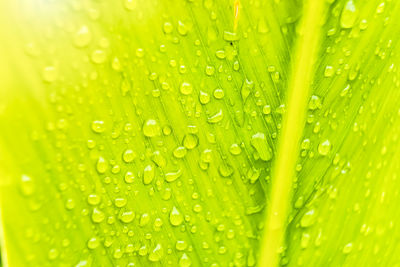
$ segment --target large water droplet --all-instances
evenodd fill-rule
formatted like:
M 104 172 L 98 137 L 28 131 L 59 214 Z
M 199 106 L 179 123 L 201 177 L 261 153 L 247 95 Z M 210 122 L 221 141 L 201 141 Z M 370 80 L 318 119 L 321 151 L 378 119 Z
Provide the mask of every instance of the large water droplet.
M 152 137 L 159 136 L 161 132 L 161 129 L 156 120 L 152 119 L 149 119 L 144 123 L 143 128 L 143 134 L 148 137 Z
M 353 0 L 349 0 L 345 5 L 342 11 L 340 19 L 340 24 L 342 28 L 352 28 L 354 25 L 357 18 L 358 14 L 355 4 L 354 4 Z
M 257 133 L 253 135 L 251 140 L 251 144 L 256 150 L 259 156 L 263 161 L 267 161 L 271 159 L 272 157 L 272 151 L 267 142 L 264 134 L 262 133 Z
M 175 206 L 171 209 L 170 216 L 169 215 L 170 223 L 174 226 L 179 226 L 183 221 L 183 216 L 178 210 Z

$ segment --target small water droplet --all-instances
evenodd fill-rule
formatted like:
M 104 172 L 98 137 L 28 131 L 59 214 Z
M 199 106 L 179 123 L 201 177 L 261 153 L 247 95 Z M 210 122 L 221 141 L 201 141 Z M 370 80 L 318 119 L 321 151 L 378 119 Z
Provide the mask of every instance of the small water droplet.
M 235 143 L 231 145 L 229 149 L 230 153 L 234 155 L 239 155 L 241 152 L 242 151 L 239 145 Z
M 327 77 L 332 77 L 334 73 L 334 69 L 333 67 L 328 65 L 328 66 L 325 67 L 324 76 Z
M 322 102 L 319 96 L 315 95 L 312 95 L 308 105 L 308 108 L 311 110 L 321 109 L 322 107 Z
M 107 58 L 107 55 L 105 51 L 98 49 L 94 51 L 93 50 L 91 57 L 92 61 L 97 64 L 101 64 L 105 62 Z

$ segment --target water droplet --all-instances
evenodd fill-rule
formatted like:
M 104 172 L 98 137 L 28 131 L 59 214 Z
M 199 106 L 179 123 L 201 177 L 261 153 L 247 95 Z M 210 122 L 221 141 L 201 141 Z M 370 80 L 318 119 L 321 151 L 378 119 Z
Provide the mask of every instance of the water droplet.
M 125 162 L 128 163 L 132 162 L 136 157 L 136 153 L 132 150 L 130 149 L 126 149 L 128 150 L 125 150 L 122 157 Z
M 235 143 L 231 145 L 229 149 L 230 153 L 234 155 L 239 155 L 241 152 L 242 151 L 239 145 Z
M 132 183 L 133 183 L 133 182 L 135 178 L 132 172 L 128 171 L 127 171 L 124 178 L 125 182 L 129 184 Z
M 100 210 L 96 208 L 94 208 L 92 214 L 91 218 L 94 223 L 101 223 L 105 218 L 105 214 Z
M 175 172 L 169 172 L 165 174 L 165 180 L 168 182 L 172 182 L 179 178 L 182 174 L 181 170 L 179 170 Z
M 195 149 L 193 148 L 197 147 L 199 140 L 197 136 L 198 135 L 190 134 L 186 134 L 183 139 L 183 144 L 185 148 L 190 149 Z
M 241 96 L 243 100 L 244 103 L 254 88 L 254 82 L 247 79 L 243 82 L 243 84 L 241 90 Z
M 92 237 L 92 238 L 88 240 L 87 245 L 89 249 L 97 249 L 95 248 L 99 247 L 100 243 L 99 239 L 96 237 Z
M 182 251 L 186 249 L 187 247 L 187 242 L 186 242 L 183 240 L 179 240 L 176 242 L 176 246 L 175 246 L 177 250 Z
M 185 24 L 181 21 L 178 21 L 178 25 L 177 30 L 178 28 L 178 33 L 183 36 L 185 36 L 187 34 L 188 30 L 188 29 Z
M 305 228 L 308 227 L 309 227 L 314 224 L 317 218 L 316 213 L 314 209 L 311 209 L 305 213 L 301 219 L 300 222 L 301 227 Z
M 200 90 L 199 99 L 200 103 L 204 105 L 208 103 L 209 103 L 210 99 L 210 97 L 208 93 L 201 91 Z
M 385 8 L 385 2 L 380 3 L 377 7 L 376 12 L 378 14 L 384 13 L 383 12 Z
M 220 164 L 218 170 L 221 176 L 224 177 L 228 177 L 232 175 L 234 171 L 233 167 L 230 165 L 226 163 L 222 163 L 224 164 Z
M 216 57 L 220 59 L 224 59 L 226 57 L 225 52 L 224 50 L 220 50 L 216 51 Z
M 129 223 L 133 221 L 135 217 L 135 213 L 132 211 L 125 211 L 120 214 L 119 219 L 124 223 Z
M 187 149 L 183 146 L 181 146 L 177 147 L 173 152 L 173 155 L 177 158 L 181 158 L 185 157 L 186 153 L 187 153 Z
M 328 66 L 325 67 L 324 76 L 327 77 L 332 77 L 334 73 L 334 71 L 333 67 L 328 65 Z
M 107 55 L 105 51 L 99 49 L 94 51 L 93 50 L 91 57 L 92 61 L 97 64 L 101 64 L 105 62 L 107 58 Z
M 58 257 L 59 253 L 57 249 L 53 248 L 49 250 L 48 255 L 48 259 L 50 260 L 54 260 Z
M 149 261 L 153 262 L 157 262 L 161 260 L 164 254 L 162 246 L 159 244 L 157 244 L 155 248 L 150 252 L 148 257 Z
M 158 124 L 156 120 L 152 119 L 149 119 L 144 123 L 143 128 L 143 134 L 147 137 L 152 137 L 159 136 L 161 132 L 160 126 Z
M 151 165 L 147 165 L 144 170 L 143 177 L 143 183 L 146 185 L 150 184 L 153 180 L 155 175 L 155 170 L 153 166 Z
M 266 140 L 265 135 L 262 133 L 257 133 L 253 135 L 251 140 L 251 144 L 256 150 L 259 156 L 263 161 L 267 161 L 271 159 L 272 157 L 272 151 Z
M 161 154 L 161 152 L 157 150 L 158 151 L 154 151 L 151 158 L 154 163 L 158 166 L 161 167 L 165 167 L 166 165 L 166 161 L 165 157 Z
M 101 200 L 100 196 L 95 194 L 90 194 L 87 199 L 87 201 L 89 204 L 94 206 L 99 204 Z
M 210 76 L 214 75 L 215 71 L 215 68 L 212 66 L 207 65 L 205 71 L 206 75 Z
M 142 227 L 143 227 L 148 224 L 149 220 L 150 222 L 150 218 L 149 214 L 145 213 L 140 217 L 139 225 Z
M 179 261 L 179 267 L 190 267 L 192 263 L 190 258 L 188 257 L 186 253 L 183 253 L 183 254 Z
M 21 191 L 24 196 L 31 196 L 35 191 L 35 185 L 33 181 L 30 177 L 26 175 L 22 175 L 21 178 L 20 183 L 20 187 Z
M 114 202 L 115 206 L 119 208 L 120 208 L 124 207 L 127 203 L 127 200 L 124 198 L 116 198 Z
M 187 82 L 183 82 L 180 87 L 180 92 L 184 95 L 189 95 L 193 92 L 193 88 L 191 84 Z
M 55 67 L 53 66 L 48 66 L 43 69 L 43 75 L 42 73 L 43 79 L 46 83 L 47 82 L 51 83 L 55 81 L 57 78 L 57 72 Z
M 84 25 L 79 28 L 79 30 L 75 33 L 74 38 L 74 44 L 78 47 L 83 47 L 87 46 L 90 43 L 91 39 L 91 33 L 86 25 Z
M 136 0 L 124 0 L 124 6 L 127 10 L 131 11 L 135 9 L 136 5 Z
M 238 37 L 237 33 L 226 31 L 224 31 L 224 40 L 230 42 L 239 40 L 239 35 Z
M 174 226 L 179 226 L 183 221 L 183 217 L 182 215 L 175 206 L 171 209 L 170 216 L 169 215 L 170 223 Z
M 163 25 L 163 29 L 164 33 L 168 34 L 172 32 L 173 30 L 173 25 L 169 22 L 165 22 Z
M 216 99 L 222 99 L 224 96 L 224 91 L 222 89 L 218 88 L 216 89 L 215 89 L 213 94 Z
M 311 239 L 310 234 L 306 233 L 303 233 L 301 239 L 301 247 L 304 249 L 308 247 L 310 240 Z
M 108 167 L 108 163 L 106 161 L 103 157 L 99 157 L 96 165 L 96 170 L 97 168 L 98 173 L 103 174 L 107 171 Z
M 353 244 L 351 243 L 346 244 L 343 248 L 343 252 L 344 254 L 348 254 L 351 253 L 351 252 L 353 248 Z
M 324 156 L 328 155 L 331 149 L 331 144 L 329 140 L 325 140 L 319 144 L 318 147 L 318 151 L 320 155 Z
M 210 117 L 209 117 L 207 121 L 210 123 L 216 123 L 220 122 L 223 118 L 223 112 L 224 111 L 220 110 L 219 111 Z
M 105 131 L 105 125 L 104 121 L 98 120 L 96 120 L 92 122 L 92 127 L 91 125 L 92 130 L 96 133 L 101 133 Z
M 308 107 L 310 110 L 321 109 L 322 107 L 322 103 L 320 97 L 315 95 L 312 95 L 308 105 Z
M 342 28 L 352 28 L 357 18 L 358 14 L 356 7 L 354 4 L 353 0 L 349 0 L 345 5 L 342 11 L 340 19 L 340 24 Z
M 65 204 L 66 209 L 68 210 L 72 210 L 75 206 L 75 201 L 72 199 L 67 199 L 66 203 Z
M 263 114 L 267 115 L 271 114 L 271 106 L 269 105 L 265 105 L 263 108 Z

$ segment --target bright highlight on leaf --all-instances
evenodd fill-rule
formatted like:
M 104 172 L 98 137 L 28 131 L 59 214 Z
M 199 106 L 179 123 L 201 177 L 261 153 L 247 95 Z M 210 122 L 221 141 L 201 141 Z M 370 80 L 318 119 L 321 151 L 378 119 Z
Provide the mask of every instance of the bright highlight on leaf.
M 398 217 L 400 158 L 400 81 L 399 70 L 400 2 L 392 0 L 315 0 L 295 1 L 210 0 L 134 1 L 20 0 L 0 2 L 1 69 L 0 108 L 0 238 L 2 266 L 376 266 L 396 266 L 400 263 L 399 228 Z

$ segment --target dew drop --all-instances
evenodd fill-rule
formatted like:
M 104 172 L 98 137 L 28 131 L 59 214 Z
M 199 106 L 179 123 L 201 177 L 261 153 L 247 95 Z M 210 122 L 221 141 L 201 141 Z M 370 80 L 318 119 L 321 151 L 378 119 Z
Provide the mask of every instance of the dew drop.
M 193 88 L 191 84 L 187 82 L 183 82 L 180 87 L 180 92 L 184 95 L 189 95 L 193 92 Z
M 179 261 L 179 267 L 190 267 L 192 263 L 190 258 L 188 257 L 186 253 L 183 253 L 183 254 Z
M 108 165 L 108 164 L 104 158 L 103 157 L 99 157 L 96 165 L 96 170 L 97 168 L 98 173 L 103 174 L 107 171 Z
M 241 152 L 242 151 L 239 145 L 235 143 L 231 145 L 229 149 L 230 153 L 233 155 L 239 155 Z
M 331 144 L 329 140 L 326 140 L 322 142 L 318 145 L 318 151 L 320 155 L 324 156 L 328 155 L 331 149 Z
M 224 177 L 228 177 L 232 175 L 234 171 L 233 167 L 230 165 L 226 163 L 224 163 L 219 165 L 218 170 L 221 176 Z
M 182 174 L 181 170 L 179 170 L 175 172 L 169 172 L 165 174 L 165 180 L 168 182 L 172 182 L 178 179 Z
M 90 43 L 92 36 L 91 38 L 91 33 L 86 25 L 84 25 L 79 28 L 79 30 L 75 33 L 74 38 L 74 43 L 77 47 L 81 48 L 86 46 Z
M 94 194 L 90 194 L 87 199 L 88 204 L 89 204 L 93 206 L 98 205 L 100 203 L 101 199 L 99 195 Z
M 128 150 L 125 150 L 122 157 L 125 162 L 128 163 L 132 162 L 136 157 L 136 153 L 132 150 L 130 149 L 126 149 Z
M 144 170 L 143 177 L 143 183 L 146 185 L 150 184 L 153 180 L 155 175 L 155 170 L 153 166 L 151 165 L 147 165 Z
M 208 103 L 209 103 L 210 99 L 210 95 L 208 93 L 201 91 L 200 90 L 199 99 L 200 103 L 204 105 Z
M 158 124 L 156 120 L 152 119 L 149 119 L 144 123 L 143 128 L 143 134 L 147 137 L 152 137 L 159 136 L 161 132 L 160 126 Z
M 94 120 L 96 121 L 93 121 L 91 126 L 92 130 L 96 133 L 101 133 L 105 131 L 105 125 L 104 121 L 98 120 Z
M 325 67 L 324 76 L 327 77 L 332 77 L 334 73 L 334 69 L 333 67 L 328 65 L 328 66 Z
M 91 60 L 95 63 L 97 64 L 101 64 L 105 62 L 107 58 L 106 52 L 102 50 L 98 49 L 98 50 L 93 51 L 91 56 Z
M 120 214 L 119 219 L 124 223 L 129 223 L 133 221 L 135 217 L 135 213 L 132 211 L 125 211 Z
M 183 144 L 185 148 L 190 149 L 195 149 L 193 148 L 197 147 L 199 140 L 197 136 L 198 135 L 190 134 L 186 134 L 183 139 Z
M 341 15 L 340 20 L 340 24 L 342 28 L 352 28 L 354 25 L 357 18 L 358 14 L 356 7 L 353 1 L 354 0 L 348 0 L 343 9 Z
M 322 103 L 320 97 L 316 95 L 312 95 L 308 105 L 308 108 L 311 110 L 321 109 L 322 107 Z
M 100 210 L 96 208 L 94 208 L 92 214 L 91 218 L 94 223 L 101 223 L 105 218 L 105 214 Z
M 185 157 L 186 153 L 187 153 L 187 149 L 183 146 L 181 146 L 177 147 L 173 152 L 173 155 L 177 158 L 181 158 Z
M 155 248 L 149 253 L 148 257 L 149 261 L 153 262 L 157 262 L 161 260 L 163 256 L 164 252 L 162 246 L 159 244 L 157 244 Z
M 22 175 L 21 178 L 20 183 L 20 187 L 21 191 L 24 196 L 31 196 L 35 191 L 35 185 L 33 181 L 30 177 L 26 175 Z
M 125 182 L 129 184 L 133 183 L 133 182 L 135 178 L 132 172 L 128 171 L 127 171 L 124 178 Z
M 87 243 L 87 247 L 90 249 L 97 249 L 95 248 L 99 247 L 100 243 L 99 239 L 97 237 L 93 237 L 89 239 Z
M 119 208 L 120 208 L 124 207 L 127 203 L 127 200 L 124 198 L 116 198 L 114 202 L 115 206 Z
M 269 161 L 272 157 L 272 151 L 266 140 L 266 138 L 264 134 L 259 132 L 253 135 L 251 140 L 251 144 L 256 150 L 260 158 L 264 161 Z
M 224 111 L 220 110 L 219 111 L 207 119 L 208 122 L 211 123 L 216 123 L 220 122 L 223 118 L 223 112 Z
M 308 227 L 309 227 L 315 223 L 316 219 L 317 218 L 316 213 L 314 209 L 311 209 L 305 213 L 301 219 L 300 222 L 301 227 L 305 228 Z
M 174 206 L 171 211 L 169 217 L 170 223 L 174 226 L 179 226 L 183 221 L 183 217 L 182 215 L 175 206 Z
M 48 66 L 43 69 L 43 71 L 42 76 L 44 81 L 50 83 L 54 82 L 57 78 L 57 72 L 55 67 L 53 66 Z

